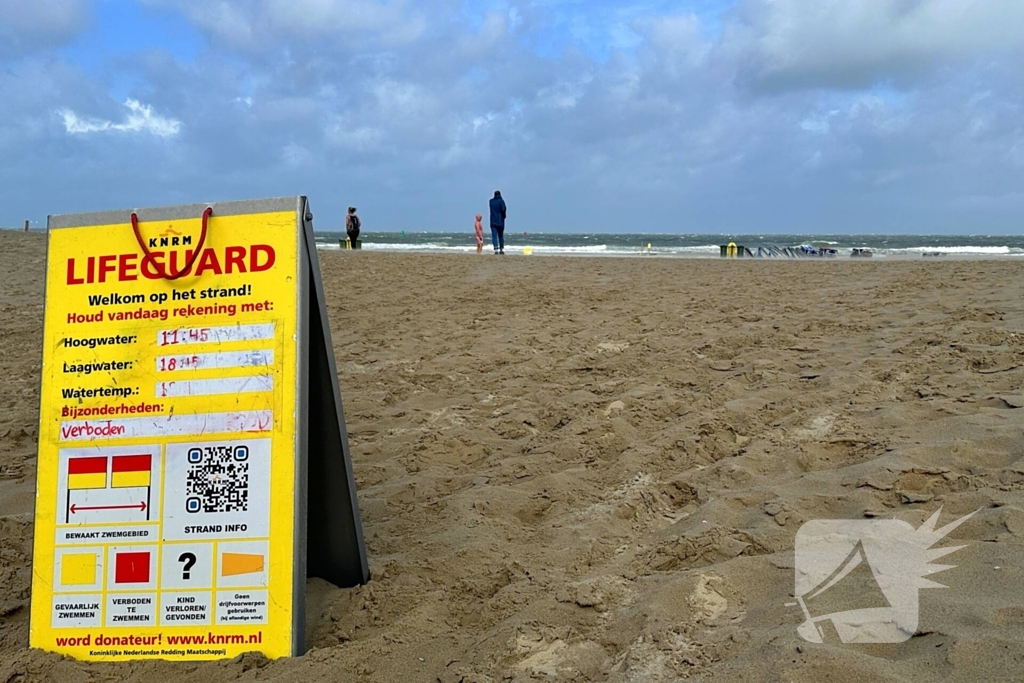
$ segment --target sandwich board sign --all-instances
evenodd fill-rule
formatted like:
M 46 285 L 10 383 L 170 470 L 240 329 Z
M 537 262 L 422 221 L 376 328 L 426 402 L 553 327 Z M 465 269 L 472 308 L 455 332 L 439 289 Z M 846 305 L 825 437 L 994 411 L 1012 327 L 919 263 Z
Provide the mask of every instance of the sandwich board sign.
M 85 660 L 229 658 L 251 650 L 274 658 L 304 652 L 304 589 L 307 576 L 318 576 L 345 587 L 369 580 L 353 476 L 309 208 L 305 196 L 277 199 L 53 216 L 49 218 L 30 645 Z

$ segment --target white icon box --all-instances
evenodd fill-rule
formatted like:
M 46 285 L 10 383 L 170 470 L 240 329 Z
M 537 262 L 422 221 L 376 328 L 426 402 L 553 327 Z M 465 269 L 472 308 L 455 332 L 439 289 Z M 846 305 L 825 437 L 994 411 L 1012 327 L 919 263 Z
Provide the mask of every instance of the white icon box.
M 213 587 L 213 545 L 209 543 L 167 543 L 162 548 L 160 579 L 160 589 L 208 589 Z
M 96 524 L 153 522 L 157 520 L 159 507 L 161 447 L 157 445 L 71 448 L 60 449 L 58 466 L 57 523 L 63 525 L 74 525 L 77 529 Z
M 155 593 L 134 594 L 115 593 L 106 595 L 106 625 L 110 627 L 139 627 L 156 625 L 156 606 L 157 598 Z
M 102 617 L 102 606 L 103 598 L 101 594 L 64 594 L 53 596 L 53 607 L 51 615 L 51 625 L 55 628 L 71 628 L 100 626 Z
M 213 608 L 211 591 L 204 592 L 165 592 L 161 594 L 160 617 L 161 625 L 174 626 L 211 625 Z
M 238 439 L 240 440 L 170 444 L 166 445 L 163 527 L 164 540 L 220 539 L 269 537 L 270 501 L 271 442 L 267 439 Z
M 266 624 L 268 619 L 268 592 L 264 590 L 217 591 L 216 624 L 221 625 L 229 624 L 236 625 L 247 625 Z

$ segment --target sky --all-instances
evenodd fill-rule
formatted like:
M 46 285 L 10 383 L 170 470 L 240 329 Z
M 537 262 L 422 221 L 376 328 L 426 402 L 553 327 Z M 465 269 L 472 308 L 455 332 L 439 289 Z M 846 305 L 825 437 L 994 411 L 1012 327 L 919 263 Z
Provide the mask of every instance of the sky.
M 0 0 L 0 226 L 44 226 L 48 214 L 302 194 L 309 196 L 318 229 L 340 229 L 346 206 L 358 206 L 364 230 L 468 230 L 496 188 L 507 200 L 509 230 L 582 232 L 1018 234 L 1024 226 L 1024 9 L 1021 0 L 689 0 L 683 1 L 531 0 Z

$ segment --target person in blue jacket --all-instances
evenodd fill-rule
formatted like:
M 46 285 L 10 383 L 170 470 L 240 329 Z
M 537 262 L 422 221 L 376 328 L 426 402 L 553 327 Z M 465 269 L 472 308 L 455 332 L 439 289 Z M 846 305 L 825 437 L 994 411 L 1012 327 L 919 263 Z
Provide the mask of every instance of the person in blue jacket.
M 490 216 L 490 223 L 494 253 L 504 255 L 504 232 L 506 213 L 506 205 L 501 196 L 500 191 L 496 190 L 493 197 L 489 202 Z

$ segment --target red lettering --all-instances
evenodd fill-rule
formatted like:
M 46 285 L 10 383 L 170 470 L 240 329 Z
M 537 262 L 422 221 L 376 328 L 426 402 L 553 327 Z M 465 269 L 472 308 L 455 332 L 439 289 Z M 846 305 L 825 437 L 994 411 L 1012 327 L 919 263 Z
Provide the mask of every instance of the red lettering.
M 104 255 L 99 257 L 98 282 L 102 283 L 106 281 L 106 273 L 115 273 L 117 259 L 116 255 Z
M 70 285 L 82 284 L 86 281 L 82 278 L 75 277 L 75 258 L 69 258 L 67 265 L 67 284 Z
M 144 258 L 141 265 L 142 275 L 148 279 L 159 279 L 163 277 L 163 264 L 162 260 L 164 256 L 164 252 L 160 251 L 152 252 Z M 158 256 L 161 260 L 157 260 Z
M 61 439 L 76 438 L 83 436 L 90 437 L 105 437 L 120 436 L 125 434 L 125 427 L 122 425 L 115 425 L 109 419 L 105 423 L 97 426 L 86 421 L 78 425 L 70 424 L 65 424 L 61 426 Z
M 137 275 L 135 272 L 138 266 L 135 262 L 137 258 L 137 254 L 129 254 L 120 255 L 119 260 L 118 277 L 119 281 L 132 281 L 137 280 Z
M 178 251 L 171 251 L 169 255 L 169 271 L 168 275 L 175 276 L 179 274 L 177 262 Z M 187 250 L 184 259 L 184 264 L 188 265 L 188 268 L 183 275 L 187 275 L 192 269 L 192 265 L 190 262 L 192 259 L 193 250 Z
M 245 247 L 238 246 L 226 247 L 225 254 L 225 272 L 230 275 L 233 271 L 233 267 L 237 267 L 239 273 L 246 273 L 246 267 L 244 261 L 246 251 Z
M 252 245 L 250 253 L 250 272 L 260 272 L 268 270 L 274 265 L 276 258 L 276 254 L 272 246 L 268 245 Z M 265 263 L 259 264 L 259 254 L 262 253 L 267 257 Z
M 207 270 L 212 270 L 213 274 L 221 275 L 223 272 L 214 250 L 212 248 L 204 250 L 195 271 L 196 276 L 202 275 Z
M 183 269 L 180 275 L 197 277 L 206 274 L 220 275 L 238 273 L 269 271 L 276 263 L 276 253 L 273 246 L 266 244 L 255 244 L 248 248 L 244 246 L 227 246 L 221 251 L 211 248 L 204 249 L 192 267 L 185 268 L 194 257 L 194 250 L 161 250 L 142 255 L 136 253 L 90 256 L 85 259 L 85 267 L 80 269 L 82 256 L 67 258 L 66 283 L 70 285 L 104 283 L 115 277 L 119 281 L 135 281 L 142 277 L 152 280 L 179 275 L 179 269 Z

